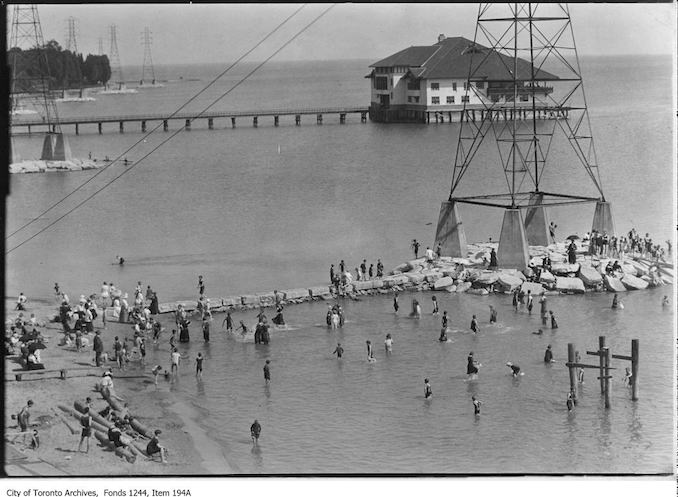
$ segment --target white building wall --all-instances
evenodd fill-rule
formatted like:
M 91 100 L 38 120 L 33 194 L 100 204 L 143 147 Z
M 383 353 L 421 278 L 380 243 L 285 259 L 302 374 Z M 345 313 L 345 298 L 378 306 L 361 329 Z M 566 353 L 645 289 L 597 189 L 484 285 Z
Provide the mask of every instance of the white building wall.
M 442 106 L 449 105 L 463 105 L 462 97 L 468 93 L 464 90 L 465 79 L 441 79 L 439 80 L 425 80 L 426 94 L 426 98 L 425 102 L 427 106 L 434 107 L 438 105 Z M 484 98 L 479 98 L 475 91 L 471 88 L 468 92 L 469 100 L 469 104 L 479 104 L 486 100 L 486 88 L 478 90 Z M 447 104 L 447 96 L 454 96 L 454 103 Z M 438 83 L 440 89 L 436 90 L 431 89 L 432 83 Z M 439 97 L 439 104 L 433 104 L 433 97 Z M 424 81 L 421 85 L 424 86 Z

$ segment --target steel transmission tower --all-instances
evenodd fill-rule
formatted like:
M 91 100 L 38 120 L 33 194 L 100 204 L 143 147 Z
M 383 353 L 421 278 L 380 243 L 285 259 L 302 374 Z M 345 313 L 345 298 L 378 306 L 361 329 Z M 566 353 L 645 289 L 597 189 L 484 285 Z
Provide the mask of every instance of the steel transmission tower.
M 48 61 L 48 51 L 45 46 L 37 6 L 29 4 L 16 4 L 14 8 L 11 28 L 8 60 L 11 66 L 11 118 L 15 118 L 23 102 L 31 102 L 47 124 L 49 130 L 45 138 L 41 155 L 41 160 L 70 160 L 71 154 L 67 139 L 61 132 L 56 103 L 50 87 L 51 80 Z
M 100 37 L 98 39 L 98 55 L 104 55 L 103 43 L 103 39 L 104 38 Z
M 67 41 L 66 50 L 70 51 L 75 54 L 79 53 L 78 52 L 77 43 L 77 19 L 71 16 L 67 20 Z
M 141 84 L 142 84 L 150 78 L 151 84 L 155 84 L 155 76 L 151 52 L 152 38 L 152 34 L 149 27 L 145 27 L 142 36 L 142 41 L 144 48 L 144 55 L 143 60 Z
M 582 203 L 597 203 L 592 229 L 612 235 L 614 230 L 610 206 L 604 197 L 569 10 L 566 4 L 490 3 L 479 5 L 474 42 L 468 49 L 471 53 L 462 118 L 448 201 L 442 203 L 435 242 L 442 244 L 444 255 L 466 257 L 466 239 L 456 203 L 505 208 L 498 253 L 499 266 L 524 269 L 528 262 L 528 245 L 550 245 L 546 207 Z M 505 188 L 498 192 L 461 196 L 464 177 L 468 170 L 483 166 L 485 175 L 493 176 L 492 165 L 478 164 L 475 156 L 482 145 L 491 145 L 493 141 L 497 150 L 498 160 L 505 182 Z M 579 185 L 579 192 L 557 192 L 558 183 L 544 171 L 555 169 L 562 175 L 574 170 L 578 161 L 591 183 Z M 552 169 L 549 155 L 554 135 L 563 135 L 570 146 L 572 158 L 564 162 L 560 156 Z M 592 191 L 588 196 L 580 193 L 587 187 Z M 470 95 L 479 104 L 468 104 Z M 472 119 L 478 112 L 481 120 Z
M 118 51 L 117 40 L 117 26 L 114 24 L 109 26 L 110 38 L 110 48 L 108 56 L 109 58 L 111 70 L 111 80 L 117 84 L 120 89 L 124 84 L 124 79 Z

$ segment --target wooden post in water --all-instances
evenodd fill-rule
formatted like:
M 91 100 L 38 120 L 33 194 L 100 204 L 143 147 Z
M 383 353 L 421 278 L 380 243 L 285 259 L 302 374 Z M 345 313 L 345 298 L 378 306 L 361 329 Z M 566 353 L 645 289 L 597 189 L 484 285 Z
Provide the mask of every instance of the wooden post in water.
M 258 116 L 254 116 L 253 119 L 253 127 L 258 127 Z
M 236 126 L 236 119 L 235 117 L 231 117 L 232 128 L 235 128 Z
M 120 133 L 124 133 L 124 121 L 120 121 L 119 124 L 119 131 Z
M 147 121 L 143 120 L 141 122 L 141 130 L 142 132 L 146 132 L 146 122 Z
M 279 116 L 275 115 L 277 116 L 274 116 L 274 126 L 277 127 L 279 126 Z
M 214 122 L 213 123 L 213 118 L 208 118 L 208 128 L 209 130 L 213 130 Z
M 604 390 L 605 408 L 608 409 L 610 408 L 609 383 L 609 379 L 612 377 L 609 375 L 610 361 L 610 350 L 606 346 L 603 352 L 604 364 Z
M 299 126 L 301 123 L 301 115 L 297 114 L 296 116 L 295 114 L 295 125 Z
M 168 120 L 163 120 L 163 131 L 166 132 L 167 132 L 169 128 L 168 127 Z
M 632 400 L 637 402 L 638 398 L 638 380 L 639 358 L 639 339 L 632 339 L 632 350 L 631 354 L 632 370 L 632 376 L 631 380 L 632 386 Z
M 79 135 L 79 128 L 78 123 L 75 123 L 75 134 L 78 135 Z
M 102 124 L 100 121 L 98 124 L 98 133 L 101 134 L 102 134 Z
M 191 129 L 191 121 L 190 119 L 186 119 L 185 122 L 185 129 L 186 131 L 190 131 Z
M 569 364 L 575 364 L 575 345 L 572 343 L 568 343 L 568 364 L 570 384 L 570 391 L 574 394 L 576 391 L 576 370 L 575 366 Z
M 605 375 L 604 371 L 604 367 L 605 363 L 604 364 L 603 349 L 605 348 L 605 344 L 606 340 L 605 336 L 599 336 L 599 351 L 598 349 L 599 354 L 600 374 L 600 382 L 601 394 L 605 394 L 605 386 L 604 377 Z

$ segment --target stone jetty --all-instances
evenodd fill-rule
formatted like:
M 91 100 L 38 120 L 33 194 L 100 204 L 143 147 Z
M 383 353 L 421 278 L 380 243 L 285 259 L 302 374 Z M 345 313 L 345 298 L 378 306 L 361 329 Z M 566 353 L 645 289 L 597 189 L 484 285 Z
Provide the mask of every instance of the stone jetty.
M 86 159 L 72 159 L 68 160 L 30 160 L 22 161 L 10 164 L 9 169 L 11 174 L 29 173 L 52 172 L 80 171 L 101 168 L 110 162 L 104 161 L 98 161 Z
M 533 295 L 548 294 L 582 294 L 592 292 L 625 292 L 673 283 L 673 266 L 663 262 L 659 263 L 638 257 L 606 258 L 588 255 L 588 245 L 580 244 L 575 265 L 567 263 L 566 243 L 553 244 L 547 247 L 535 246 L 530 247 L 530 265 L 541 267 L 544 257 L 548 255 L 552 262 L 550 271 L 542 270 L 537 280 L 530 267 L 522 271 L 514 269 L 487 269 L 491 248 L 497 249 L 497 243 L 468 244 L 467 258 L 440 257 L 428 263 L 425 258 L 415 259 L 398 265 L 384 277 L 365 281 L 354 281 L 337 290 L 332 285 L 289 289 L 220 298 L 209 296 L 211 312 L 224 312 L 229 309 L 235 311 L 275 306 L 276 299 L 287 305 L 322 300 L 333 300 L 339 296 L 354 298 L 361 295 L 385 294 L 408 291 L 433 291 L 479 295 L 508 294 L 517 289 L 530 290 Z M 180 304 L 188 311 L 197 310 L 197 300 L 187 300 L 160 304 L 160 313 L 174 312 Z M 619 260 L 622 268 L 613 275 L 606 274 L 606 267 L 609 261 Z

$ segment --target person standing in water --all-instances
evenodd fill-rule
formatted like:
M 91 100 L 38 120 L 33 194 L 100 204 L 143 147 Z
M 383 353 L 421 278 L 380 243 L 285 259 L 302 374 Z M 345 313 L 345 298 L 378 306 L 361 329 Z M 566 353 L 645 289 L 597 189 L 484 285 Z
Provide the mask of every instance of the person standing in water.
M 196 359 L 196 375 L 198 379 L 202 379 L 203 371 L 203 366 L 204 358 L 200 352 L 199 352 Z M 157 385 L 157 380 L 156 383 Z
M 519 376 L 520 374 L 520 368 L 518 365 L 514 364 L 511 362 L 507 362 L 506 365 L 511 368 L 512 372 L 512 376 L 515 378 Z
M 271 380 L 270 373 L 270 369 L 269 365 L 271 361 L 267 359 L 263 368 L 265 381 L 266 384 L 269 384 Z
M 497 312 L 495 308 L 491 305 L 489 305 L 490 311 L 490 323 L 496 323 L 497 319 Z
M 533 297 L 531 293 L 531 290 L 528 290 L 527 293 L 527 303 L 528 315 L 532 315 L 531 314 L 533 307 Z
M 474 414 L 477 415 L 475 416 L 480 415 L 480 410 L 482 403 L 482 401 L 481 401 L 474 396 L 472 396 L 472 401 L 474 408 Z
M 392 350 L 393 340 L 390 333 L 386 335 L 385 343 L 384 341 L 385 346 L 385 350 L 387 354 L 393 353 L 392 352 Z
M 226 316 L 223 322 L 222 323 L 222 329 L 224 325 L 225 322 L 227 332 L 232 332 L 233 330 L 233 323 L 231 314 L 231 310 L 230 309 L 226 311 Z
M 618 296 L 616 293 L 613 297 L 613 299 L 611 307 L 612 309 L 616 309 L 620 307 L 619 306 Z
M 517 289 L 513 291 L 512 303 L 513 309 L 514 307 L 514 312 L 517 312 L 518 308 L 518 299 L 517 294 L 518 296 L 518 291 Z
M 341 343 L 337 343 L 337 346 L 333 352 L 333 354 L 336 354 L 338 359 L 341 359 L 343 354 L 344 350 L 341 345 Z
M 432 395 L 432 390 L 431 385 L 428 378 L 427 377 L 424 381 L 425 387 L 425 398 L 427 399 L 431 397 Z
M 439 313 L 439 309 L 437 299 L 435 295 L 433 297 L 432 295 L 432 300 L 433 308 L 432 313 L 433 315 L 437 315 Z
M 478 331 L 478 323 L 476 317 L 476 315 L 473 315 L 470 327 L 471 331 L 472 331 L 475 333 L 479 332 Z
M 394 312 L 397 313 L 399 308 L 398 298 L 398 294 L 399 293 L 395 292 L 393 298 L 393 302 Z
M 553 311 L 549 311 L 551 320 L 551 328 L 553 329 L 557 329 L 558 327 L 557 320 L 556 322 L 555 316 Z
M 551 349 L 551 345 L 549 344 L 545 352 L 543 361 L 545 362 L 543 363 L 550 363 L 555 362 L 553 358 L 552 350 Z
M 579 383 L 584 383 L 584 368 L 577 368 L 577 374 Z M 581 360 L 581 356 L 579 352 L 580 351 L 575 351 L 575 362 L 580 364 Z
M 367 358 L 368 362 L 373 362 L 375 361 L 374 356 L 372 345 L 370 340 L 366 340 L 367 354 Z
M 474 360 L 474 356 L 473 352 L 470 352 L 467 358 L 467 375 L 472 376 L 477 374 L 479 370 L 478 367 L 478 363 Z
M 250 428 L 251 436 L 254 445 L 258 445 L 258 440 L 260 436 L 261 430 L 261 426 L 257 420 L 255 419 L 253 423 Z

